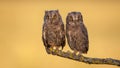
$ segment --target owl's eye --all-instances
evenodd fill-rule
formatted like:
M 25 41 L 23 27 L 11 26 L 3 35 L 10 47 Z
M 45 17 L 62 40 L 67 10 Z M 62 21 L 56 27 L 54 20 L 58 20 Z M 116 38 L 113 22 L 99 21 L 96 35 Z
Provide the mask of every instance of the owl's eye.
M 81 16 L 78 16 L 78 21 L 82 20 L 81 19 Z
M 55 15 L 54 14 L 53 19 L 56 19 L 57 17 L 57 15 Z
M 47 14 L 46 19 L 49 19 L 49 16 Z
M 73 21 L 73 19 L 70 15 L 69 20 L 72 21 Z

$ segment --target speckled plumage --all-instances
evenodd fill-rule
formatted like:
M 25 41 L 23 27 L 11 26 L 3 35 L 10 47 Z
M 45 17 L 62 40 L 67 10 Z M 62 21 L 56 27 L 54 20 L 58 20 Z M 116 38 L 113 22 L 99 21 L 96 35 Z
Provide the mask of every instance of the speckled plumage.
M 65 34 L 64 25 L 62 21 L 62 19 L 60 15 L 58 10 L 53 10 L 49 11 L 45 11 L 44 21 L 42 33 L 42 37 L 44 45 L 46 49 L 46 52 L 48 48 L 51 48 L 56 47 L 58 49 L 61 45 L 62 49 L 65 45 Z
M 72 12 L 68 13 L 66 20 L 66 34 L 68 43 L 70 48 L 76 53 L 78 51 L 81 55 L 83 53 L 87 53 L 88 49 L 89 49 L 89 45 L 88 34 L 87 30 L 83 22 L 83 20 L 82 16 L 80 12 Z

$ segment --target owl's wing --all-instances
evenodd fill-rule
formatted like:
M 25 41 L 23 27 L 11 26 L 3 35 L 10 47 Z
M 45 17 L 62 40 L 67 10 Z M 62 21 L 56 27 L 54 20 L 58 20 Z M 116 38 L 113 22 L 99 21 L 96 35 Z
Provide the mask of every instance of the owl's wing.
M 75 37 L 74 37 L 72 32 L 71 31 L 67 31 L 66 36 L 67 34 L 67 40 L 70 48 L 73 50 L 75 49 Z
M 47 43 L 46 32 L 47 31 L 46 28 L 46 24 L 44 22 L 42 30 L 42 39 L 45 47 L 47 47 Z
M 62 49 L 65 45 L 65 35 L 64 24 L 62 24 L 61 27 L 61 34 L 60 35 L 61 39 L 61 43 Z
M 43 24 L 42 35 L 42 39 L 47 53 L 50 54 L 50 51 L 48 50 L 49 46 L 47 40 L 46 33 L 47 35 L 46 23 Z
M 81 24 L 81 28 L 83 35 L 84 40 L 85 40 L 82 46 L 82 49 L 83 53 L 87 53 L 87 52 L 89 48 L 89 44 L 88 33 L 86 28 L 84 24 Z
M 68 43 L 70 48 L 73 49 L 74 49 L 74 44 L 75 46 L 73 34 L 75 33 L 71 33 L 73 32 L 68 28 L 72 28 L 68 25 L 70 24 L 66 24 L 66 34 Z
M 84 24 L 82 24 L 80 25 L 83 35 L 85 35 L 85 36 L 88 41 L 88 33 L 86 28 Z

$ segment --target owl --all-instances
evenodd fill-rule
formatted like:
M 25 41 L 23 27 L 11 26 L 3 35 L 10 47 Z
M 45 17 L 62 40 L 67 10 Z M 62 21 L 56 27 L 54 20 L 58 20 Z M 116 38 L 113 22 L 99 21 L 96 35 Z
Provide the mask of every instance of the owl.
M 51 48 L 53 49 L 55 47 L 56 49 L 60 49 L 58 48 L 62 47 L 62 50 L 65 45 L 65 34 L 64 25 L 62 20 L 61 15 L 60 15 L 58 10 L 51 10 L 49 11 L 45 11 L 44 20 L 44 22 L 42 30 L 42 39 L 46 50 L 49 55 L 48 49 Z
M 73 54 L 75 54 L 79 53 L 79 55 L 83 54 L 87 54 L 88 48 L 89 50 L 89 45 L 88 34 L 87 30 L 83 22 L 83 20 L 82 16 L 80 12 L 72 12 L 68 13 L 68 14 L 66 18 L 66 31 L 67 41 L 70 48 L 74 51 Z

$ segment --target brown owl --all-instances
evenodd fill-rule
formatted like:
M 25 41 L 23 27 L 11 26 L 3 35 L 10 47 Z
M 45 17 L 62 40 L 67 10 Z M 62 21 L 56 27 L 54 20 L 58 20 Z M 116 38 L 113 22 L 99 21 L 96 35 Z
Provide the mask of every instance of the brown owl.
M 87 53 L 89 47 L 89 43 L 87 30 L 83 22 L 83 20 L 82 16 L 80 12 L 72 12 L 68 13 L 66 20 L 66 33 L 67 39 L 69 46 L 74 52 L 73 54 L 76 54 L 78 51 L 80 56 L 82 53 Z
M 56 49 L 59 49 L 59 47 L 62 47 L 62 50 L 65 45 L 65 34 L 64 25 L 61 17 L 58 10 L 51 10 L 49 11 L 45 11 L 44 22 L 42 32 L 42 37 L 44 45 L 48 54 L 49 54 L 48 49 L 48 48 L 52 48 L 53 50 L 53 47 L 56 47 Z

